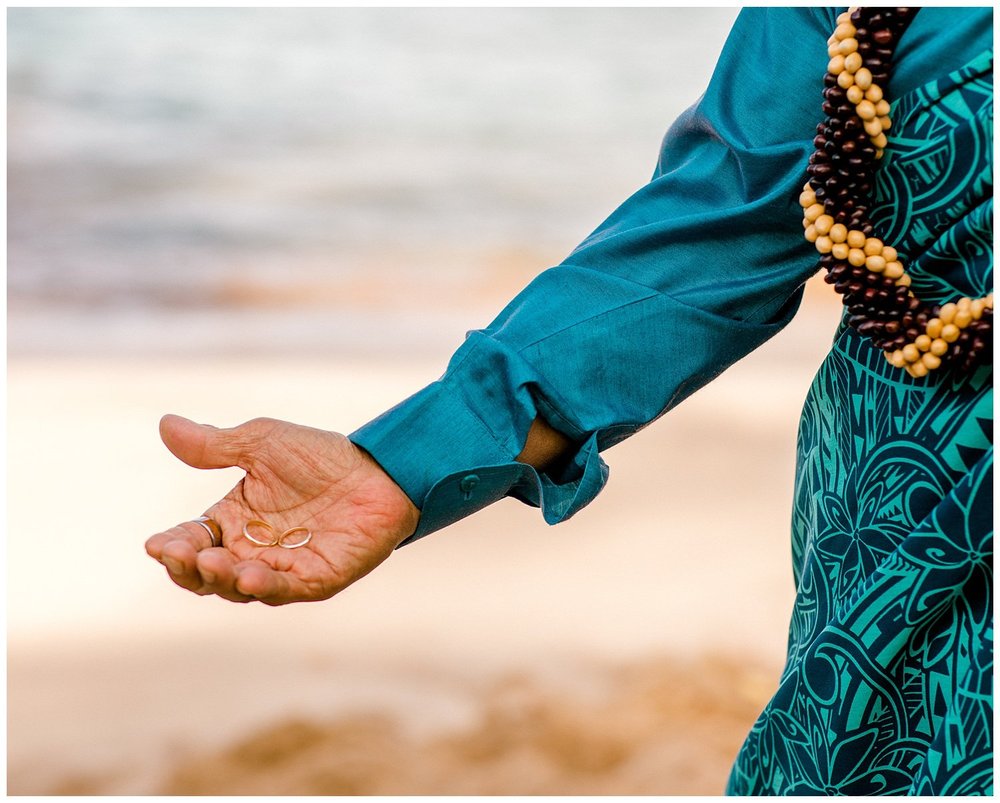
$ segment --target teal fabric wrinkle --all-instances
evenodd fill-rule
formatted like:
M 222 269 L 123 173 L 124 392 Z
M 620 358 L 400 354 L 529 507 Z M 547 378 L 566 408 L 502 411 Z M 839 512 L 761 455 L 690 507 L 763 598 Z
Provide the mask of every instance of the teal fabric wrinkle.
M 742 65 L 754 57 L 753 42 L 795 39 L 811 45 L 795 51 L 802 72 L 815 87 L 825 65 L 825 41 L 832 12 L 816 8 L 775 12 L 760 8 L 741 15 L 727 43 L 712 81 L 703 98 L 667 132 L 652 181 L 628 199 L 558 266 L 540 274 L 489 326 L 469 335 L 435 389 L 423 391 L 352 434 L 350 438 L 373 454 L 423 512 L 416 533 L 407 543 L 444 525 L 428 514 L 430 490 L 459 482 L 462 470 L 514 460 L 526 438 L 531 421 L 541 408 L 550 422 L 581 445 L 595 437 L 601 450 L 640 430 L 782 328 L 797 309 L 803 282 L 816 271 L 814 256 L 798 230 L 797 197 L 813 133 L 814 121 L 780 114 L 762 125 L 758 105 L 768 100 L 769 90 L 746 75 Z M 419 429 L 447 433 L 472 415 L 491 432 L 481 443 L 482 457 L 459 466 L 433 444 L 429 454 L 411 446 Z M 584 474 L 562 478 L 546 497 L 566 514 L 545 520 L 565 520 L 592 499 L 579 493 L 581 487 L 599 491 L 608 472 L 604 462 L 574 461 Z M 541 498 L 537 490 L 524 491 L 522 468 L 512 464 L 500 483 L 521 498 Z M 476 446 L 470 439 L 453 452 L 468 458 Z M 476 497 L 492 501 L 498 489 L 482 486 Z M 557 502 L 558 490 L 575 501 L 568 506 Z M 472 437 L 476 428 L 463 425 L 462 432 Z M 594 466 L 596 477 L 585 477 L 587 466 Z

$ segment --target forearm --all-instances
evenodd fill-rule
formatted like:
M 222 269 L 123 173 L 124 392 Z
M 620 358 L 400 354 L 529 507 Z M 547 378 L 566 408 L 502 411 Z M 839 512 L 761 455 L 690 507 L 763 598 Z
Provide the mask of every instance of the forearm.
M 554 429 L 542 417 L 537 417 L 531 425 L 524 448 L 515 459 L 519 462 L 529 465 L 540 471 L 548 471 L 561 465 L 571 458 L 576 446 L 568 437 Z

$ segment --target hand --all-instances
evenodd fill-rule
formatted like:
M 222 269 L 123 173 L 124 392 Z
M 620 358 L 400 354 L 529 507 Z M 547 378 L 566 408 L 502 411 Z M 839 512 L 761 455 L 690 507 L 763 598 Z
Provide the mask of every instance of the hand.
M 420 513 L 406 495 L 369 455 L 342 435 L 270 419 L 256 419 L 231 429 L 219 429 L 169 415 L 160 420 L 160 436 L 175 457 L 198 469 L 241 467 L 247 474 L 226 497 L 204 512 L 222 527 L 222 545 L 212 548 L 209 533 L 197 523 L 187 522 L 148 538 L 145 551 L 168 568 L 170 578 L 179 586 L 201 595 L 214 594 L 235 602 L 259 601 L 271 605 L 327 599 L 375 568 L 415 529 Z M 272 523 L 277 534 L 302 525 L 312 532 L 311 540 L 301 548 L 259 547 L 243 537 L 243 526 L 254 518 Z

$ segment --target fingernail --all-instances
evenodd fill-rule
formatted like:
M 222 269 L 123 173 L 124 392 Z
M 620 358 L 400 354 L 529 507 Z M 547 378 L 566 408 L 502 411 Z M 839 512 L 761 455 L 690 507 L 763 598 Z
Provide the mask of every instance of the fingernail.
M 175 559 L 168 557 L 164 557 L 163 561 L 164 563 L 172 574 L 182 574 L 184 569 L 183 564 Z
M 204 569 L 200 569 L 200 573 L 204 582 L 208 584 L 214 584 L 217 577 L 215 573 Z

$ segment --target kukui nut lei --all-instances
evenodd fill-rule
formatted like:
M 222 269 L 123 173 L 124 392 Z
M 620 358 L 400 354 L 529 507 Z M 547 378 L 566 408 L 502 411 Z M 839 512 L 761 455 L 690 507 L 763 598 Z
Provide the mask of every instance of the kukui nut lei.
M 966 297 L 941 305 L 924 302 L 912 294 L 910 278 L 896 249 L 878 239 L 868 216 L 876 166 L 888 143 L 886 132 L 891 128 L 889 101 L 884 97 L 896 44 L 918 8 L 852 8 L 838 17 L 835 31 L 828 41 L 829 67 L 824 79 L 824 120 L 818 127 L 807 171 L 809 178 L 800 195 L 805 235 L 821 255 L 819 265 L 827 271 L 825 278 L 843 298 L 849 314 L 846 323 L 881 349 L 889 363 L 921 378 L 944 365 L 967 371 L 992 359 L 993 293 L 977 300 Z

